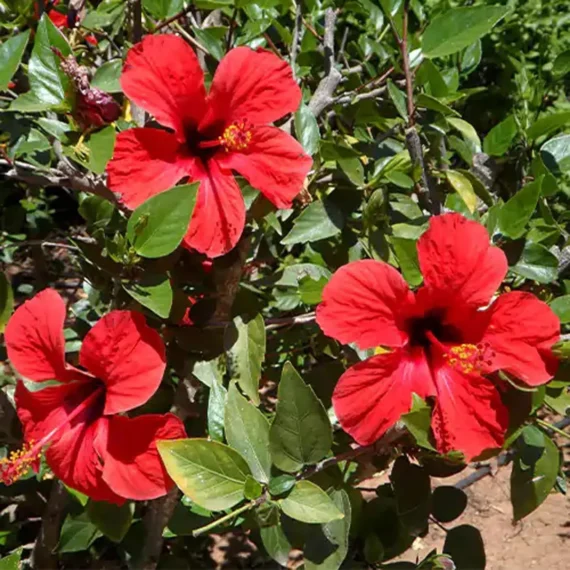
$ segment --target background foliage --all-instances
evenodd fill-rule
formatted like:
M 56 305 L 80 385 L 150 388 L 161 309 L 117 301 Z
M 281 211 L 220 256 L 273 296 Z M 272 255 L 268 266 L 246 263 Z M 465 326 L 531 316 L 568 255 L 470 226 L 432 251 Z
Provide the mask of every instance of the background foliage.
M 331 391 L 345 367 L 369 355 L 326 338 L 315 325 L 313 312 L 332 273 L 346 262 L 363 258 L 381 259 L 399 268 L 412 287 L 421 284 L 415 244 L 433 212 L 452 209 L 483 223 L 510 260 L 504 288 L 530 290 L 549 303 L 565 327 L 570 321 L 570 252 L 568 241 L 570 186 L 570 107 L 566 95 L 570 79 L 570 4 L 561 0 L 402 1 L 238 0 L 162 0 L 43 3 L 30 0 L 0 0 L 0 205 L 0 331 L 17 303 L 50 284 L 67 298 L 73 316 L 65 331 L 70 359 L 90 326 L 113 307 L 140 309 L 167 340 L 169 367 L 161 387 L 143 411 L 164 412 L 174 408 L 185 421 L 190 440 L 160 446 L 167 466 L 185 495 L 120 508 L 95 502 L 56 483 L 44 469 L 0 491 L 0 569 L 7 570 L 33 558 L 37 567 L 156 567 L 185 568 L 209 565 L 210 532 L 246 533 L 259 549 L 256 565 L 286 564 L 290 549 L 302 549 L 306 568 L 485 568 L 484 544 L 476 527 L 452 524 L 466 506 L 466 495 L 460 488 L 445 485 L 431 492 L 430 477 L 454 474 L 465 467 L 453 458 L 436 456 L 429 437 L 429 407 L 420 400 L 380 447 L 353 450 L 330 410 Z M 276 211 L 262 195 L 241 181 L 249 215 L 246 231 L 236 250 L 212 263 L 178 247 L 194 206 L 196 186 L 177 187 L 147 202 L 129 217 L 105 186 L 104 174 L 117 132 L 135 125 L 141 116 L 123 97 L 118 79 L 126 52 L 142 33 L 179 33 L 196 48 L 209 77 L 230 45 L 265 46 L 291 62 L 305 99 L 298 112 L 283 124 L 313 157 L 314 167 L 293 209 Z M 511 393 L 512 426 L 498 465 L 512 464 L 511 496 L 515 521 L 531 513 L 551 492 L 567 492 L 564 465 L 552 436 L 564 429 L 570 402 L 567 366 L 563 365 L 554 381 L 536 391 Z M 85 134 L 78 125 L 73 91 L 53 47 L 89 68 L 93 86 L 113 96 L 123 109 L 120 120 Z M 1 454 L 22 443 L 12 404 L 16 376 L 7 364 L 0 377 Z M 428 530 L 430 522 L 447 525 L 445 547 L 417 564 L 389 563 Z M 366 503 L 356 488 L 360 480 L 386 470 L 389 475 Z M 68 13 L 71 27 L 56 28 L 52 12 Z M 562 341 L 558 350 L 563 358 L 569 349 Z

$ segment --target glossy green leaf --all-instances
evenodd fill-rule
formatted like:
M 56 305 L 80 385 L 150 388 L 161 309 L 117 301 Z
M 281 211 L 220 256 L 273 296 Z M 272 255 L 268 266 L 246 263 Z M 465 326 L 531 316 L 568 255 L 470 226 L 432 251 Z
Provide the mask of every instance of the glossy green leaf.
M 115 59 L 106 62 L 96 70 L 91 83 L 92 86 L 108 93 L 119 93 L 123 91 L 120 83 L 120 78 L 123 66 L 123 61 L 119 59 Z
M 330 491 L 330 496 L 335 505 L 345 515 L 342 519 L 323 524 L 320 533 L 313 533 L 309 535 L 304 549 L 305 570 L 339 570 L 348 552 L 349 542 L 349 536 L 352 513 L 350 498 L 344 489 Z
M 558 317 L 563 324 L 570 322 L 570 294 L 555 298 L 550 304 L 550 307 Z
M 511 115 L 490 130 L 485 138 L 483 144 L 483 149 L 485 153 L 494 156 L 501 156 L 506 153 L 517 134 L 518 128 L 515 117 Z
M 188 229 L 195 206 L 199 183 L 177 186 L 171 189 L 154 196 L 145 202 L 135 210 L 129 219 L 127 227 L 127 237 L 139 255 L 149 258 L 158 258 L 169 254 L 176 249 L 181 242 Z
M 344 518 L 343 512 L 338 508 L 333 500 L 318 485 L 306 480 L 301 480 L 295 486 L 288 496 L 280 501 L 280 506 L 283 512 L 293 519 L 308 523 L 327 523 Z
M 276 524 L 260 527 L 260 533 L 261 539 L 264 547 L 273 560 L 282 566 L 286 566 L 292 546 L 284 532 L 279 519 L 278 519 Z
M 102 502 L 90 500 L 87 506 L 86 511 L 90 521 L 108 538 L 115 543 L 121 542 L 130 528 L 133 519 L 134 507 L 134 503 L 130 502 L 126 502 L 121 506 L 106 502 Z
M 263 487 L 253 476 L 248 476 L 244 485 L 244 495 L 247 500 L 254 500 L 259 498 L 263 493 Z
M 448 523 L 459 517 L 464 511 L 467 505 L 467 496 L 464 491 L 453 486 L 442 485 L 434 489 L 432 495 L 432 514 L 440 523 Z
M 486 566 L 486 558 L 483 540 L 480 531 L 473 526 L 465 524 L 456 527 L 448 531 L 443 548 L 443 552 L 450 555 L 455 565 L 455 570 L 485 570 Z
M 94 541 L 102 535 L 97 526 L 90 521 L 86 512 L 76 517 L 68 516 L 65 521 L 61 529 L 60 538 L 57 550 L 60 554 L 67 553 L 80 552 L 88 549 Z
M 477 40 L 491 31 L 495 24 L 501 20 L 508 12 L 507 8 L 500 6 L 477 6 L 475 7 L 465 7 L 453 8 L 435 17 L 427 27 L 423 34 L 421 46 L 424 56 L 431 58 L 446 56 L 457 52 L 471 45 Z
M 160 20 L 168 18 L 176 14 L 182 10 L 184 6 L 183 0 L 143 0 L 143 6 L 145 10 L 149 12 L 150 15 Z
M 3 272 L 0 272 L 0 334 L 4 331 L 6 325 L 13 311 L 14 305 L 13 291 L 11 285 L 6 276 Z
M 499 212 L 498 219 L 499 230 L 506 236 L 515 239 L 521 237 L 525 232 L 526 227 L 537 206 L 538 199 L 541 193 L 542 181 L 542 176 L 536 180 L 527 184 L 521 189 L 502 206 Z
M 453 188 L 462 199 L 471 213 L 475 212 L 478 203 L 478 199 L 470 180 L 460 172 L 453 170 L 446 170 L 445 175 L 448 181 Z
M 434 451 L 435 449 L 429 440 L 431 425 L 431 409 L 421 397 L 414 393 L 412 395 L 412 407 L 409 413 L 401 415 L 401 420 L 405 425 L 407 429 L 412 435 L 419 446 Z
M 513 272 L 528 279 L 534 280 L 540 283 L 550 283 L 556 280 L 558 275 L 558 260 L 554 254 L 549 251 L 546 247 L 531 242 L 527 242 L 524 248 L 521 256 L 515 266 L 511 268 Z
M 0 45 L 0 91 L 5 91 L 19 66 L 30 36 L 30 29 L 8 39 Z
M 570 72 L 570 50 L 566 50 L 558 55 L 555 60 L 553 65 L 552 72 L 557 78 L 561 78 Z
M 416 244 L 416 240 L 396 237 L 391 237 L 390 240 L 397 260 L 403 275 L 407 282 L 412 286 L 417 286 L 422 283 L 423 277 L 420 270 Z
M 223 444 L 202 439 L 160 440 L 157 445 L 161 457 L 169 474 L 184 494 L 201 507 L 215 511 L 231 508 L 244 499 L 244 486 L 247 476 L 252 474 L 245 460 L 237 451 Z
M 341 211 L 332 202 L 324 200 L 325 201 L 315 201 L 308 205 L 295 220 L 292 230 L 282 239 L 281 243 L 285 245 L 293 245 L 299 243 L 313 242 L 332 237 L 340 233 L 344 225 L 344 217 Z
M 271 472 L 271 458 L 269 442 L 269 423 L 265 417 L 256 407 L 240 394 L 235 383 L 232 383 L 229 388 L 226 406 L 224 423 L 227 442 L 232 447 L 238 451 L 247 462 L 255 479 L 264 483 L 269 483 Z
M 169 278 L 165 275 L 145 275 L 138 281 L 130 281 L 122 283 L 122 287 L 128 294 L 142 305 L 163 318 L 168 318 L 172 306 L 173 296 L 173 292 Z
M 202 28 L 194 27 L 193 31 L 200 43 L 207 49 L 209 54 L 219 62 L 224 57 L 225 53 L 225 45 L 224 38 L 227 32 L 227 27 L 216 27 Z
M 465 139 L 469 141 L 477 152 L 480 152 L 481 148 L 481 142 L 478 134 L 475 128 L 471 124 L 464 120 L 460 118 L 454 117 L 448 117 L 447 122 L 451 125 L 463 135 Z
M 294 116 L 294 124 L 296 137 L 299 141 L 307 154 L 311 156 L 317 152 L 319 147 L 320 137 L 319 129 L 317 121 L 313 113 L 307 105 L 302 104 Z
M 401 117 L 405 120 L 408 118 L 407 109 L 406 97 L 404 93 L 398 89 L 394 83 L 389 79 L 387 81 L 387 87 L 389 96 Z
M 223 442 L 224 438 L 224 431 L 225 411 L 227 396 L 227 391 L 223 385 L 217 381 L 214 381 L 211 385 L 209 394 L 208 403 L 207 419 L 208 427 L 208 434 L 212 440 Z
M 520 455 L 515 459 L 511 476 L 511 501 L 515 520 L 520 520 L 535 510 L 547 497 L 554 486 L 559 469 L 560 458 L 558 448 L 548 437 L 544 436 L 544 451 L 533 465 L 529 465 L 521 460 Z
M 90 170 L 97 174 L 103 174 L 109 161 L 112 157 L 114 149 L 116 134 L 114 127 L 110 125 L 90 135 L 87 145 L 89 152 L 89 158 L 88 165 Z
M 425 93 L 420 93 L 416 98 L 416 103 L 418 107 L 424 107 L 431 110 L 441 113 L 444 117 L 451 116 L 459 116 L 459 113 L 447 105 L 443 103 L 438 99 L 432 96 Z
M 296 472 L 305 465 L 316 463 L 325 457 L 332 445 L 332 429 L 325 409 L 322 403 L 316 396 L 312 388 L 306 385 L 298 373 L 290 363 L 286 362 L 284 366 L 278 389 L 278 399 L 275 417 L 270 430 L 270 438 L 271 452 L 274 464 L 283 471 L 290 472 Z
M 559 176 L 570 171 L 570 135 L 564 135 L 551 139 L 541 146 L 541 156 L 543 161 L 546 166 L 555 176 Z
M 570 122 L 570 112 L 568 111 L 551 114 L 540 118 L 531 125 L 527 131 L 527 135 L 531 140 L 550 133 L 562 127 Z
M 236 317 L 233 322 L 234 327 L 228 327 L 225 334 L 224 343 L 228 360 L 228 366 L 231 378 L 236 380 L 242 390 L 255 405 L 259 405 L 260 401 L 258 390 L 262 367 L 265 356 L 266 342 L 265 322 L 259 313 L 255 318 L 246 322 L 240 317 Z
M 302 302 L 309 305 L 315 305 L 321 302 L 322 298 L 322 292 L 329 280 L 325 277 L 315 280 L 309 277 L 304 277 L 299 284 L 299 295 Z

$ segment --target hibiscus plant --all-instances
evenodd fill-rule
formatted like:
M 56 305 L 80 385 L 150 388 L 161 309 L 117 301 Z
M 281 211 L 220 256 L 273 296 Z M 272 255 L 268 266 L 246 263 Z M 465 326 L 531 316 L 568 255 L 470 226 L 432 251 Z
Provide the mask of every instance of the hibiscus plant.
M 509 470 L 513 523 L 519 524 L 553 494 L 567 492 L 562 444 L 570 437 L 569 342 L 564 329 L 570 321 L 569 233 L 570 109 L 566 96 L 570 78 L 570 6 L 564 1 L 325 0 L 0 0 L 0 351 L 0 568 L 212 568 L 216 567 L 395 568 L 481 570 L 488 566 L 481 530 L 458 519 L 469 506 L 465 488 L 500 470 Z M 416 555 L 434 525 L 446 532 L 436 549 Z

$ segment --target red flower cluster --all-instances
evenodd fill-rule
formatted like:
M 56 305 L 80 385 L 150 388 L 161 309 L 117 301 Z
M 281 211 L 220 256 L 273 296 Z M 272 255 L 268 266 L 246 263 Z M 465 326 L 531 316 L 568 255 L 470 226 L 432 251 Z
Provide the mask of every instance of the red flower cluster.
M 60 29 L 67 28 L 71 28 L 75 26 L 77 17 L 77 12 L 74 10 L 66 14 L 54 9 L 60 4 L 60 0 L 54 0 L 44 2 L 44 9 L 48 17 L 55 26 Z M 98 46 L 98 39 L 92 34 L 85 36 L 85 41 L 94 46 Z M 39 7 L 37 2 L 34 2 L 34 8 L 35 18 L 37 21 L 40 17 Z
M 16 387 L 16 404 L 27 442 L 23 449 L 0 463 L 0 479 L 9 484 L 27 471 L 30 466 L 36 467 L 42 449 L 47 446 L 46 459 L 54 474 L 66 484 L 94 499 L 121 504 L 127 499 L 140 500 L 152 499 L 164 495 L 173 485 L 160 459 L 156 446 L 156 440 L 182 438 L 186 435 L 182 422 L 172 414 L 150 414 L 129 418 L 122 414 L 145 403 L 159 387 L 166 365 L 164 345 L 158 333 L 146 325 L 144 317 L 139 313 L 127 311 L 113 311 L 102 318 L 85 336 L 79 357 L 80 369 L 65 362 L 65 345 L 63 330 L 66 309 L 64 302 L 54 290 L 46 289 L 19 307 L 9 322 L 5 332 L 8 357 L 19 374 L 34 387 L 29 389 L 21 379 Z
M 121 79 L 122 89 L 131 100 L 154 116 L 157 121 L 172 131 L 149 128 L 130 129 L 119 134 L 112 159 L 108 166 L 108 185 L 112 190 L 121 194 L 123 203 L 132 210 L 155 194 L 168 189 L 185 177 L 200 182 L 197 204 L 183 244 L 212 257 L 223 255 L 235 246 L 245 226 L 245 207 L 241 191 L 232 174 L 234 169 L 278 207 L 287 209 L 301 189 L 312 162 L 297 141 L 280 129 L 268 124 L 297 109 L 301 100 L 301 91 L 295 82 L 289 65 L 268 51 L 239 47 L 230 51 L 219 64 L 207 95 L 203 75 L 194 51 L 180 38 L 170 35 L 146 36 L 129 51 Z
M 501 370 L 529 386 L 544 384 L 552 378 L 558 364 L 550 349 L 559 338 L 560 321 L 547 305 L 528 292 L 511 292 L 501 295 L 489 305 L 507 271 L 507 261 L 503 251 L 489 244 L 489 236 L 483 226 L 454 213 L 432 218 L 428 229 L 418 241 L 419 262 L 424 278 L 424 285 L 414 294 L 397 271 L 385 263 L 369 260 L 353 262 L 338 270 L 324 289 L 323 301 L 317 310 L 317 322 L 326 334 L 344 343 L 355 342 L 362 350 L 382 346 L 393 350 L 372 357 L 348 369 L 338 382 L 333 395 L 333 406 L 341 426 L 361 444 L 372 444 L 411 409 L 413 392 L 425 399 L 435 397 L 431 426 L 439 452 L 462 451 L 467 461 L 487 449 L 502 446 L 508 424 L 508 412 L 494 383 L 487 375 Z

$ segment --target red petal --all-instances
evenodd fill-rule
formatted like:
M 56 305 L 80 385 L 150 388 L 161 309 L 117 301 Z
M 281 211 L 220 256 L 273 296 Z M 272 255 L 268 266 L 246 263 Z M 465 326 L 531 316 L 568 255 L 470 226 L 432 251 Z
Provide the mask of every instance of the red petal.
M 194 51 L 183 39 L 173 35 L 145 36 L 142 41 L 129 50 L 121 78 L 121 84 L 124 92 L 132 101 L 153 115 L 160 124 L 172 128 L 180 141 L 185 141 L 186 130 L 194 130 L 205 112 L 205 93 L 203 74 Z
M 548 382 L 556 372 L 558 364 L 551 351 L 552 346 L 560 339 L 560 323 L 558 318 L 548 306 L 530 293 L 520 292 L 511 292 L 500 296 L 489 308 L 490 320 L 482 340 L 489 343 L 495 354 L 491 359 L 492 363 L 490 371 L 504 370 L 530 386 L 536 386 Z
M 142 314 L 129 311 L 112 311 L 97 322 L 84 339 L 80 354 L 80 363 L 106 385 L 106 399 L 103 413 L 107 415 L 125 412 L 145 403 L 154 393 L 160 384 L 166 365 L 163 341 L 158 333 L 147 325 Z
M 261 126 L 252 128 L 252 139 L 247 149 L 242 152 L 219 153 L 216 158 L 222 168 L 235 170 L 245 177 L 252 186 L 260 191 L 279 208 L 290 208 L 292 200 L 303 189 L 303 183 L 312 165 L 312 160 L 304 151 L 301 145 L 294 139 L 279 128 L 267 126 Z
M 68 28 L 68 22 L 67 15 L 62 13 L 55 10 L 49 10 L 48 17 L 57 28 Z
M 107 167 L 108 177 L 108 185 L 110 189 L 121 194 L 121 200 L 129 209 L 134 209 L 151 197 L 174 186 L 183 177 L 191 175 L 195 164 L 195 159 L 183 154 L 184 147 L 179 143 L 173 134 L 158 129 L 148 128 L 138 128 L 121 132 L 117 138 L 113 156 Z
M 136 500 L 149 500 L 165 495 L 174 484 L 163 465 L 156 446 L 156 440 L 185 438 L 186 434 L 182 422 L 174 414 L 157 415 L 153 414 L 139 416 L 132 419 L 122 416 L 114 416 L 109 423 L 108 445 L 103 472 L 104 479 L 115 492 L 126 498 Z
M 434 394 L 434 388 L 429 367 L 423 351 L 412 353 L 401 351 L 375 356 L 352 367 L 343 374 L 335 388 L 332 399 L 335 413 L 343 429 L 362 445 L 372 444 L 400 419 L 401 415 L 411 410 L 413 392 L 424 398 Z
M 185 237 L 183 242 L 186 247 L 192 248 L 213 258 L 223 255 L 231 250 L 239 240 L 245 225 L 245 205 L 241 191 L 231 172 L 221 170 L 215 160 L 210 160 L 206 169 L 200 173 L 201 184 L 199 188 L 197 200 L 189 230 Z
M 432 218 L 428 229 L 418 241 L 418 250 L 420 266 L 424 277 L 425 288 L 436 298 L 438 303 L 447 306 L 454 303 L 463 303 L 478 306 L 486 305 L 497 290 L 507 271 L 507 261 L 505 255 L 499 248 L 491 246 L 488 234 L 485 228 L 477 222 L 471 221 L 456 213 L 449 213 Z
M 362 350 L 378 346 L 401 347 L 406 343 L 408 336 L 403 327 L 402 316 L 414 301 L 414 297 L 401 275 L 392 267 L 382 262 L 371 260 L 363 260 L 350 263 L 337 270 L 323 290 L 322 302 L 317 309 L 317 322 L 325 334 L 345 343 L 355 342 Z
M 109 420 L 105 418 L 100 418 L 88 424 L 83 421 L 74 421 L 48 449 L 46 455 L 47 462 L 55 475 L 67 485 L 83 493 L 94 500 L 122 504 L 125 499 L 112 491 L 104 480 L 102 474 L 102 462 L 105 456 L 105 449 L 103 444 L 106 440 L 107 425 Z
M 238 47 L 230 51 L 221 61 L 216 71 L 207 100 L 207 112 L 200 124 L 200 131 L 205 132 L 213 127 L 217 130 L 237 121 L 245 120 L 256 125 L 270 123 L 297 109 L 301 100 L 301 92 L 292 75 L 291 67 L 283 60 L 267 50 L 255 51 L 247 47 Z
M 437 390 L 436 403 L 432 416 L 432 427 L 439 452 L 444 454 L 453 450 L 464 452 L 466 463 L 487 449 L 497 448 L 502 446 L 508 425 L 508 411 L 502 402 L 498 391 L 491 381 L 481 376 L 473 374 L 462 374 L 457 370 L 441 364 L 434 371 L 434 378 Z
M 45 289 L 19 307 L 9 321 L 5 331 L 5 338 L 8 356 L 12 364 L 19 374 L 27 379 L 38 381 L 53 379 L 64 381 L 69 379 L 65 363 L 65 344 L 63 332 L 66 310 L 65 303 L 56 291 L 49 289 Z

